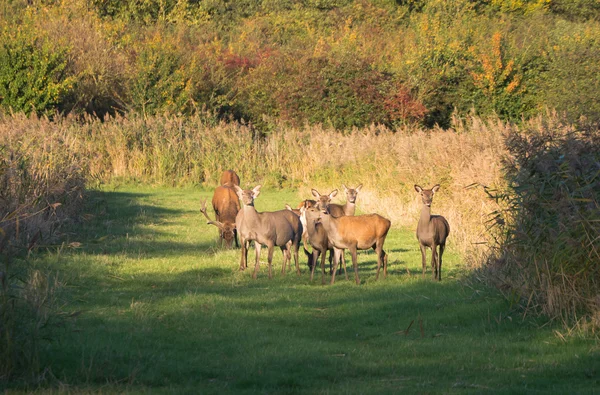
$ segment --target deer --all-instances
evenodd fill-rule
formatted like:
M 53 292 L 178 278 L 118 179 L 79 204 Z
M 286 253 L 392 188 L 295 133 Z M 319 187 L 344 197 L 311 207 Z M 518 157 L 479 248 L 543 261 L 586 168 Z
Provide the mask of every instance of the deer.
M 326 231 L 322 224 L 319 220 L 320 212 L 316 207 L 300 207 L 301 216 L 306 224 L 306 227 L 308 238 L 313 250 L 311 254 L 304 246 L 304 251 L 307 256 L 309 265 L 311 272 L 310 280 L 313 281 L 315 268 L 320 255 L 321 257 L 322 281 L 323 284 L 325 281 L 325 260 L 327 252 L 329 252 L 329 260 L 331 265 L 334 253 L 333 246 L 330 242 Z M 348 277 L 345 262 L 346 261 L 342 259 L 344 271 L 347 281 Z
M 328 207 L 329 213 L 335 217 L 340 217 L 345 215 L 350 216 L 354 216 L 356 207 L 355 203 L 358 193 L 362 187 L 362 183 L 355 188 L 347 188 L 345 184 L 342 184 L 346 194 L 347 200 L 344 205 L 329 203 Z M 322 195 L 316 190 L 312 188 L 311 192 L 316 199 L 320 200 Z M 346 267 L 344 254 L 343 250 L 341 255 L 344 271 Z M 331 194 L 329 200 L 337 195 L 338 191 L 336 188 Z M 330 259 L 330 274 L 333 269 Z M 309 259 L 309 265 L 311 264 L 310 257 Z M 346 279 L 348 278 L 346 272 Z
M 274 247 L 279 245 L 283 254 L 282 274 L 285 274 L 286 263 L 291 260 L 290 248 L 293 251 L 297 274 L 300 275 L 298 256 L 299 245 L 303 229 L 299 217 L 291 211 L 286 209 L 273 212 L 258 212 L 254 206 L 254 200 L 259 196 L 261 185 L 257 185 L 252 190 L 244 190 L 238 186 L 234 186 L 236 192 L 242 203 L 242 207 L 236 217 L 236 226 L 241 242 L 241 251 L 240 270 L 245 270 L 247 266 L 247 257 L 250 241 L 254 241 L 256 257 L 253 279 L 256 279 L 259 269 L 260 252 L 263 244 L 268 248 L 268 273 L 270 280 L 272 277 L 272 262 Z
M 232 170 L 225 170 L 222 174 L 220 180 L 220 185 L 227 185 L 232 187 L 235 185 L 240 185 L 240 179 L 238 175 Z
M 206 200 L 202 201 L 202 206 L 200 210 L 208 220 L 207 224 L 214 225 L 219 229 L 219 244 L 222 248 L 224 242 L 227 248 L 231 248 L 234 240 L 237 248 L 239 244 L 237 235 L 235 219 L 240 209 L 240 203 L 237 194 L 232 186 L 222 185 L 215 189 L 212 200 L 212 205 L 215 212 L 216 219 L 214 221 L 208 216 L 206 208 Z
M 387 219 L 377 214 L 371 214 L 356 216 L 342 216 L 337 218 L 330 214 L 329 207 L 331 199 L 338 193 L 336 189 L 328 195 L 320 195 L 317 204 L 320 212 L 318 220 L 323 226 L 328 236 L 329 241 L 334 248 L 334 267 L 330 284 L 334 284 L 338 264 L 344 249 L 348 249 L 351 253 L 355 275 L 355 281 L 358 286 L 361 282 L 358 274 L 357 257 L 357 250 L 365 250 L 373 248 L 376 252 L 377 256 L 377 271 L 376 280 L 378 280 L 382 263 L 383 267 L 384 277 L 387 277 L 388 256 L 383 247 L 388 232 L 391 226 L 391 222 Z
M 450 227 L 448 222 L 443 216 L 437 215 L 431 215 L 431 206 L 434 195 L 439 189 L 441 185 L 437 184 L 430 189 L 424 189 L 418 185 L 414 185 L 415 190 L 420 194 L 422 202 L 422 207 L 419 221 L 417 226 L 416 235 L 420 247 L 422 258 L 422 276 L 425 277 L 426 271 L 426 248 L 429 247 L 432 251 L 432 259 L 431 263 L 432 269 L 432 276 L 434 280 L 441 281 L 442 258 L 445 248 L 446 240 L 450 232 Z M 439 245 L 439 256 L 436 250 Z
M 313 207 L 316 205 L 316 201 L 312 200 L 303 200 L 296 209 L 293 208 L 288 204 L 285 205 L 286 209 L 291 211 L 295 213 L 300 218 L 303 228 L 302 240 L 303 240 L 305 254 L 306 254 L 309 260 L 308 263 L 310 269 L 311 267 L 311 263 L 310 259 L 311 253 L 306 250 L 306 246 L 308 242 L 307 225 L 305 216 L 302 215 L 302 208 Z
M 346 195 L 346 203 L 343 205 L 330 203 L 329 208 L 330 214 L 336 217 L 339 217 L 343 215 L 349 216 L 353 216 L 355 213 L 356 206 L 355 204 L 358 194 L 362 187 L 362 183 L 355 188 L 348 188 L 346 185 L 342 184 Z

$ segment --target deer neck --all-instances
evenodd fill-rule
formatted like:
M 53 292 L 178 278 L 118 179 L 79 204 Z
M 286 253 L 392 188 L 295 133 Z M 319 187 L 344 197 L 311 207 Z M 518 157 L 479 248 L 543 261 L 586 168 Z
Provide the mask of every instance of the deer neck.
M 258 212 L 257 211 L 254 206 L 254 204 L 248 205 L 242 204 L 241 212 L 242 210 L 246 221 L 252 222 L 256 221 L 256 222 L 260 221 L 260 217 Z
M 348 201 L 347 200 L 343 207 L 344 214 L 348 216 L 352 216 L 355 214 L 355 210 L 356 206 L 355 203 L 352 203 Z
M 431 207 L 426 205 L 427 204 L 423 204 L 419 221 L 419 227 L 426 226 L 429 224 L 431 216 Z

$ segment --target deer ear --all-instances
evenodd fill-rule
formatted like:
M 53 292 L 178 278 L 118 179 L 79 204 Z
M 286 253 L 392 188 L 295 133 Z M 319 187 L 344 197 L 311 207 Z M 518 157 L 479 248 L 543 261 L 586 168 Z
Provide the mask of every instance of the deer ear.
M 319 199 L 320 195 L 320 193 L 315 189 L 311 189 L 311 192 L 314 197 L 318 199 Z
M 432 187 L 432 191 L 434 194 L 439 190 L 440 186 L 441 185 L 437 184 L 436 185 Z
M 238 186 L 236 185 L 234 185 L 234 190 L 235 190 L 237 195 L 240 200 L 243 200 L 243 194 L 244 190 Z
M 344 190 L 344 192 L 347 192 L 348 189 L 345 184 L 342 184 L 342 186 Z
M 292 211 L 292 209 L 290 205 L 289 204 L 285 204 L 285 208 L 290 211 Z
M 421 186 L 420 188 L 420 186 L 415 184 L 414 186 L 415 190 L 419 193 L 422 193 L 423 190 Z
M 253 188 L 252 193 L 253 191 L 253 197 L 255 198 L 259 196 L 260 192 L 261 185 L 257 185 L 257 186 Z
M 336 189 L 330 193 L 329 196 L 331 198 L 335 197 L 338 193 L 338 190 Z
M 358 193 L 361 189 L 363 185 L 361 184 L 359 184 L 355 189 Z

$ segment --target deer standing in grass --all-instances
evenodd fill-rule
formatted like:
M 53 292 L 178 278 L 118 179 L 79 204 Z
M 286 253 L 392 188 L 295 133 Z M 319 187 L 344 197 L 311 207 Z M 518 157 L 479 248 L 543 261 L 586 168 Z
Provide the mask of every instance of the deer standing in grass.
M 291 211 L 286 209 L 273 212 L 257 212 L 254 206 L 254 199 L 259 195 L 261 186 L 259 185 L 251 190 L 242 190 L 238 185 L 234 187 L 243 205 L 236 218 L 236 225 L 241 243 L 241 253 L 240 270 L 244 270 L 247 266 L 247 257 L 250 241 L 254 241 L 256 256 L 255 269 L 252 277 L 256 279 L 259 268 L 260 255 L 262 244 L 268 247 L 268 266 L 269 278 L 272 278 L 272 260 L 274 247 L 279 245 L 283 254 L 282 274 L 285 274 L 286 263 L 291 260 L 290 248 L 293 252 L 297 273 L 300 274 L 298 255 L 298 250 L 303 229 L 299 217 Z
M 309 240 L 313 250 L 311 254 L 304 246 L 304 251 L 307 256 L 309 268 L 311 269 L 311 275 L 310 279 L 312 282 L 314 275 L 314 271 L 320 255 L 321 259 L 322 279 L 323 284 L 325 281 L 325 261 L 327 252 L 329 252 L 329 261 L 331 266 L 334 254 L 333 246 L 329 240 L 327 233 L 323 225 L 320 221 L 320 210 L 315 207 L 300 207 L 301 216 L 306 224 L 306 228 Z M 346 281 L 348 277 L 346 269 L 345 260 L 342 259 Z
M 226 170 L 221 177 L 221 185 L 215 189 L 212 200 L 212 205 L 215 212 L 215 221 L 211 220 L 206 211 L 206 201 L 202 202 L 201 211 L 208 220 L 207 224 L 215 225 L 219 230 L 219 245 L 222 246 L 224 242 L 227 248 L 231 248 L 234 240 L 237 248 L 239 245 L 235 221 L 240 208 L 240 203 L 237 194 L 234 189 L 234 185 L 239 185 L 239 177 L 233 170 Z
M 442 258 L 447 238 L 450 232 L 449 224 L 443 216 L 437 215 L 431 215 L 431 206 L 434 195 L 439 189 L 441 185 L 437 184 L 430 189 L 424 189 L 418 185 L 413 186 L 420 195 L 422 200 L 422 206 L 421 213 L 417 228 L 416 235 L 419 242 L 422 258 L 422 269 L 424 278 L 426 271 L 426 247 L 430 247 L 432 251 L 432 278 L 441 282 Z M 437 251 L 439 245 L 439 256 Z
M 336 218 L 329 213 L 329 207 L 331 199 L 337 193 L 337 189 L 328 195 L 319 195 L 317 202 L 318 207 L 320 211 L 319 220 L 327 233 L 328 238 L 334 249 L 334 266 L 331 281 L 332 285 L 334 282 L 338 264 L 343 250 L 347 249 L 351 252 L 356 283 L 360 285 L 360 279 L 358 275 L 357 258 L 357 250 L 364 250 L 372 248 L 376 251 L 378 265 L 376 279 L 378 279 L 382 263 L 384 268 L 384 277 L 387 276 L 387 266 L 388 258 L 383 248 L 384 243 L 391 224 L 389 220 L 377 214 L 372 214 L 356 216 L 343 216 Z

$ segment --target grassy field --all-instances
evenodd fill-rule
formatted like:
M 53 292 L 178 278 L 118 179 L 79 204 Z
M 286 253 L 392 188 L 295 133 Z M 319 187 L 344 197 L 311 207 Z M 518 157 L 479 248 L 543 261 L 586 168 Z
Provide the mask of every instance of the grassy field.
M 600 346 L 587 339 L 557 336 L 556 327 L 541 324 L 512 309 L 498 292 L 472 280 L 450 244 L 445 256 L 444 281 L 437 284 L 420 276 L 420 254 L 413 230 L 391 229 L 386 242 L 390 265 L 389 278 L 375 282 L 375 253 L 359 253 L 360 287 L 339 277 L 334 286 L 323 286 L 318 276 L 312 284 L 303 256 L 300 278 L 293 271 L 280 275 L 282 255 L 277 250 L 274 257 L 274 278 L 268 281 L 266 265 L 262 265 L 257 281 L 251 280 L 251 270 L 239 272 L 239 250 L 227 251 L 216 249 L 216 228 L 208 225 L 199 212 L 199 198 L 210 198 L 211 191 L 192 189 L 155 189 L 147 187 L 121 187 L 92 192 L 83 222 L 74 227 L 67 238 L 76 246 L 36 256 L 31 263 L 37 267 L 51 268 L 61 281 L 60 304 L 69 316 L 63 325 L 48 330 L 50 340 L 42 346 L 42 364 L 52 367 L 45 375 L 51 388 L 73 392 L 260 393 L 453 393 L 489 391 L 499 393 L 593 393 L 600 388 Z M 276 210 L 305 198 L 293 191 L 264 191 L 256 201 L 258 211 Z

